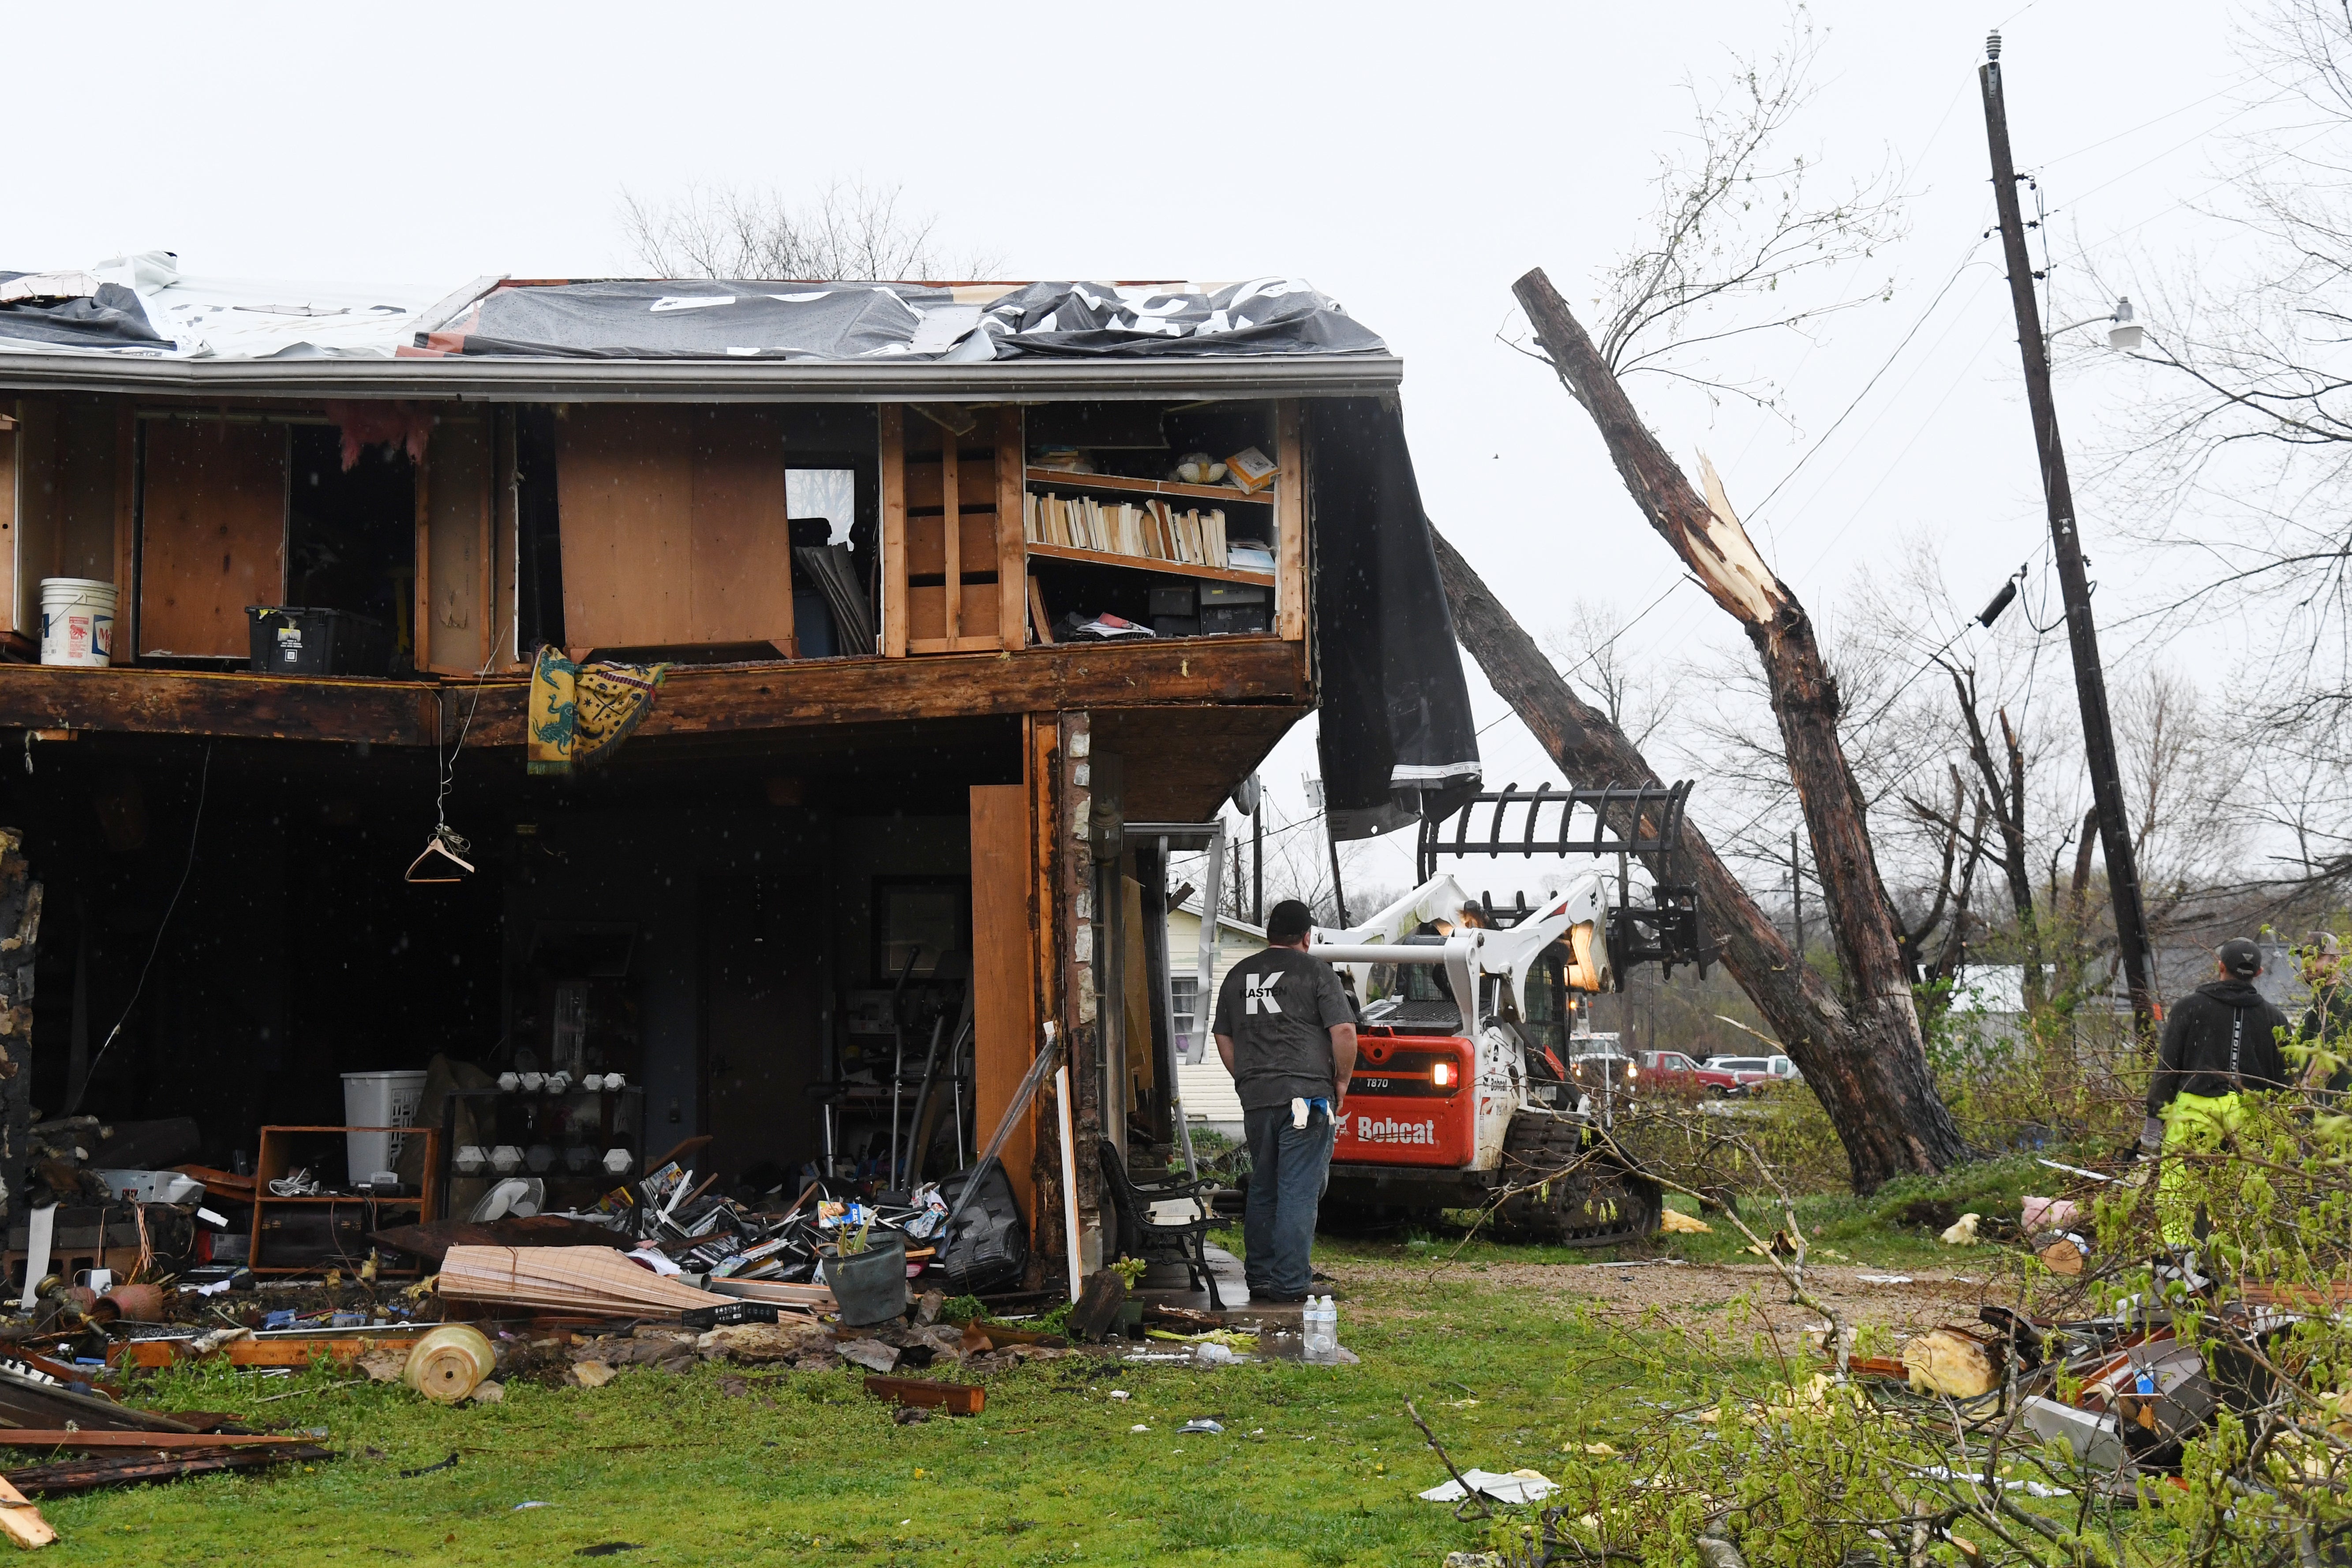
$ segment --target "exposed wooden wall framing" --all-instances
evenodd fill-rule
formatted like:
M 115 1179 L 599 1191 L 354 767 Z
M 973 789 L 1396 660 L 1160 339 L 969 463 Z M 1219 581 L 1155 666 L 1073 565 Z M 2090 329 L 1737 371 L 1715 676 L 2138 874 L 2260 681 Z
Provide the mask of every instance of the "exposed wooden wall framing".
M 1275 505 L 1277 542 L 1275 632 L 1284 639 L 1303 642 L 1307 635 L 1307 517 L 1306 493 L 1307 463 L 1301 402 L 1296 399 L 1281 399 L 1276 404 L 1276 461 L 1279 469 Z
M 1025 552 L 1020 523 L 1022 420 L 1018 408 L 998 409 L 971 432 L 955 437 L 908 405 L 883 405 L 878 412 L 882 505 L 883 649 L 886 656 L 988 651 L 1022 646 L 1025 640 Z
M 512 408 L 499 410 L 495 421 L 494 518 L 492 552 L 494 577 L 490 634 L 497 669 L 513 669 L 525 667 L 534 650 L 519 647 L 519 568 L 520 552 L 517 481 L 516 422 Z
M 782 434 L 771 411 L 743 406 L 577 405 L 556 422 L 565 640 L 576 649 L 768 643 L 788 657 L 794 651 L 790 547 Z
M 881 499 L 882 652 L 887 658 L 904 657 L 908 651 L 908 632 L 906 587 L 907 576 L 908 529 L 905 457 L 906 416 L 902 405 L 886 404 L 878 408 L 878 437 Z
M 1028 586 L 1025 542 L 1023 528 L 1024 467 L 1025 453 L 1024 410 L 1018 405 L 1009 405 L 997 411 L 994 517 L 996 531 L 998 647 L 1013 650 L 1024 647 Z
M 143 447 L 137 497 L 138 642 L 140 653 L 244 658 L 251 647 L 247 606 L 284 602 L 289 431 L 278 421 L 163 419 L 149 420 L 136 438 Z
M 437 673 L 471 677 L 498 658 L 493 643 L 498 626 L 494 527 L 498 508 L 494 432 L 488 410 L 476 416 L 445 416 L 438 420 L 415 481 L 416 526 L 415 626 L 418 665 Z
M 18 592 L 19 524 L 19 447 L 22 440 L 19 405 L 14 400 L 0 401 L 0 605 L 6 605 L 5 625 L 0 625 L 0 630 L 22 636 L 26 630 L 21 596 Z M 37 638 L 37 625 L 30 635 Z

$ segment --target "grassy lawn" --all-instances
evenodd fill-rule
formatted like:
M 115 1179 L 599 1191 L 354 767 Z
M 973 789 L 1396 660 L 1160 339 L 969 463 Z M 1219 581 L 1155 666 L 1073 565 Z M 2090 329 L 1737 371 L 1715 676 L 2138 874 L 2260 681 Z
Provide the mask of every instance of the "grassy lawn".
M 1338 1369 L 1267 1363 L 1202 1371 L 1069 1357 L 992 1379 L 982 1416 L 898 1426 L 850 1373 L 804 1373 L 704 1365 L 686 1376 L 634 1369 L 598 1391 L 511 1386 L 502 1405 L 443 1409 L 396 1385 L 347 1385 L 338 1371 L 269 1380 L 219 1369 L 175 1370 L 154 1378 L 145 1402 L 164 1407 L 237 1410 L 275 1426 L 325 1428 L 337 1460 L 251 1478 L 222 1477 L 49 1502 L 56 1563 L 265 1564 L 395 1559 L 427 1563 L 544 1562 L 618 1542 L 627 1563 L 1192 1563 L 1236 1558 L 1264 1564 L 1437 1564 L 1447 1551 L 1485 1545 L 1484 1530 L 1412 1495 L 1445 1479 L 1402 1413 L 1412 1396 L 1463 1468 L 1559 1469 L 1564 1446 L 1604 1441 L 1631 1456 L 1673 1408 L 1765 1389 L 1776 1371 L 1744 1331 L 1694 1342 L 1670 1331 L 1611 1326 L 1589 1306 L 1570 1269 L 1505 1287 L 1496 1265 L 1606 1261 L 1610 1255 L 1508 1246 L 1456 1233 L 1324 1239 L 1318 1252 L 1343 1294 L 1342 1336 L 1363 1363 Z M 1805 1198 L 1798 1207 L 1813 1246 L 1892 1270 L 1960 1260 L 1919 1225 L 1891 1223 L 1896 1199 Z M 1714 1235 L 1664 1237 L 1624 1254 L 1754 1263 L 1720 1221 Z M 1199 1415 L 1223 1422 L 1223 1436 L 1179 1436 Z M 1780 1217 L 1759 1208 L 1748 1222 L 1766 1235 Z M 401 1479 L 457 1452 L 455 1468 Z
M 984 1415 L 898 1427 L 848 1373 L 755 1375 L 743 1397 L 721 1391 L 731 1370 L 707 1365 L 684 1377 L 635 1369 L 599 1391 L 513 1387 L 501 1405 L 445 1410 L 397 1386 L 332 1387 L 341 1375 L 316 1370 L 293 1382 L 213 1371 L 164 1373 L 152 1389 L 157 1405 L 239 1410 L 299 1426 L 325 1426 L 339 1460 L 255 1479 L 218 1478 L 50 1502 L 44 1509 L 62 1534 L 52 1562 L 263 1564 L 394 1559 L 455 1563 L 549 1560 L 614 1541 L 638 1543 L 628 1563 L 1192 1563 L 1234 1556 L 1267 1564 L 1436 1563 L 1447 1551 L 1479 1544 L 1479 1531 L 1412 1494 L 1445 1478 L 1402 1414 L 1412 1395 L 1464 1467 L 1551 1468 L 1564 1443 L 1608 1440 L 1624 1448 L 1655 1411 L 1634 1397 L 1678 1399 L 1768 1375 L 1762 1364 L 1694 1364 L 1675 1342 L 1638 1339 L 1600 1326 L 1566 1294 L 1488 1288 L 1474 1265 L 1432 1266 L 1425 1274 L 1350 1291 L 1342 1332 L 1364 1363 L 1328 1369 L 1275 1363 L 1199 1371 L 1064 1359 L 992 1380 Z M 403 1480 L 397 1474 L 455 1452 L 457 1468 Z M 1223 1422 L 1223 1436 L 1178 1436 L 1195 1415 Z

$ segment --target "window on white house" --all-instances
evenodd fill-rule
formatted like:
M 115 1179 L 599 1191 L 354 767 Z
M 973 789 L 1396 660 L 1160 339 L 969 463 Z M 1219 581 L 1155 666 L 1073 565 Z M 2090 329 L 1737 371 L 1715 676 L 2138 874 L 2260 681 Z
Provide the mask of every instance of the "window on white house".
M 1173 1041 L 1175 1052 L 1181 1058 L 1192 1059 L 1194 1056 L 1192 1046 L 1198 1011 L 1199 984 L 1197 975 L 1171 978 Z

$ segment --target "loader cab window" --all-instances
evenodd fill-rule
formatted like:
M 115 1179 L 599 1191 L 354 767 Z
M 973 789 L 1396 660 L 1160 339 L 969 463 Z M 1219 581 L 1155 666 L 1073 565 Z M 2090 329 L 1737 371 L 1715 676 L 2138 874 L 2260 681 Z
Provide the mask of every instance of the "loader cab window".
M 1551 1049 L 1564 1059 L 1568 1054 L 1568 1041 L 1574 1015 L 1566 983 L 1566 950 L 1556 944 L 1540 955 L 1525 988 L 1526 1016 L 1521 1020 L 1522 1032 L 1535 1047 Z
M 1409 1002 L 1451 1004 L 1454 1001 L 1442 964 L 1413 963 L 1398 965 L 1402 979 L 1401 991 L 1403 999 Z

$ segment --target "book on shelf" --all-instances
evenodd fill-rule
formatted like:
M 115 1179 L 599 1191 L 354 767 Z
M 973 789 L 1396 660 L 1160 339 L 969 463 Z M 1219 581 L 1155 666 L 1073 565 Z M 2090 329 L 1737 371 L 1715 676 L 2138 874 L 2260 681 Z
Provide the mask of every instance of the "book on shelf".
M 1029 542 L 1228 570 L 1235 565 L 1226 541 L 1226 518 L 1222 509 L 1176 510 L 1166 500 L 1106 503 L 1086 496 L 1069 497 L 1024 491 L 1023 521 L 1024 539 Z M 1261 551 L 1255 557 L 1265 563 L 1242 565 L 1239 569 L 1272 572 L 1272 557 Z

